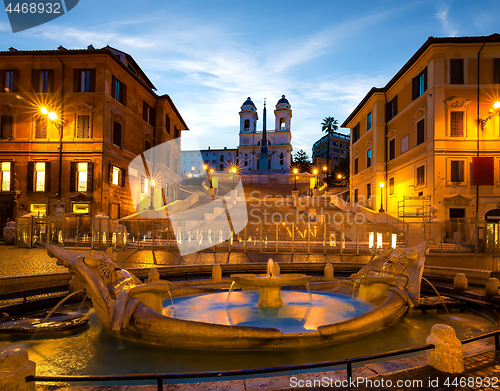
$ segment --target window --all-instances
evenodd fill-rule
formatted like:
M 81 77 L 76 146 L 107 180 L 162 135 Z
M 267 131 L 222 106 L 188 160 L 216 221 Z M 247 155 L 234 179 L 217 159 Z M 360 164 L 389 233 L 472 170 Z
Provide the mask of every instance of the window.
M 17 72 L 16 70 L 5 70 L 3 76 L 3 91 L 1 92 L 13 92 L 17 91 L 17 84 L 16 80 Z
M 74 92 L 95 92 L 96 70 L 94 69 L 74 69 Z
M 358 203 L 356 202 L 358 202 L 358 189 L 355 189 L 354 192 L 354 202 Z
M 122 125 L 119 123 L 115 121 L 114 120 L 113 127 L 113 144 L 114 144 L 120 147 L 122 146 Z
M 367 130 L 370 130 L 372 127 L 372 114 L 370 111 L 367 116 Z
M 451 121 L 451 130 L 450 135 L 453 137 L 463 137 L 464 135 L 464 112 L 462 111 L 451 111 L 450 115 Z
M 249 130 L 250 128 L 250 121 L 249 119 L 245 119 L 244 124 L 244 130 Z
M 417 182 L 416 185 L 424 185 L 425 183 L 425 166 L 422 165 L 422 166 L 417 167 L 416 174 L 417 174 L 416 177 Z
M 370 148 L 367 152 L 367 168 L 371 167 L 372 161 L 372 151 Z
M 155 110 L 145 102 L 143 102 L 143 119 L 148 123 L 153 126 L 155 126 Z
M 422 144 L 425 140 L 425 132 L 424 121 L 423 119 L 418 122 L 417 123 L 417 145 L 418 145 Z
M 141 184 L 141 193 L 145 194 L 149 194 L 150 192 L 149 181 L 147 177 L 142 177 Z
M 391 160 L 395 158 L 396 151 L 395 150 L 395 143 L 396 139 L 394 137 L 389 143 L 389 160 Z
M 70 192 L 92 192 L 93 188 L 93 162 L 71 162 L 70 171 Z
M 244 162 L 244 166 L 248 166 L 248 162 L 246 159 Z
M 47 138 L 47 119 L 45 118 L 37 118 L 35 122 L 35 138 L 39 139 L 43 139 Z
M 464 182 L 464 161 L 462 160 L 460 161 L 451 161 L 451 182 L 457 182 L 459 183 Z
M 397 115 L 397 94 L 391 101 L 387 103 L 387 108 L 386 106 L 387 112 L 386 116 L 387 118 L 387 122 L 393 118 Z
M 109 166 L 109 183 L 115 185 L 123 187 L 125 186 L 125 180 L 126 174 L 125 170 L 111 164 Z
M 494 82 L 495 84 L 499 84 L 500 82 L 500 58 L 495 58 L 494 61 Z
M 2 115 L 0 118 L 0 138 L 6 139 L 7 138 L 11 138 L 13 135 L 13 116 L 11 115 Z
M 338 149 L 334 149 L 334 153 L 338 153 Z
M 126 85 L 121 82 L 114 76 L 112 78 L 112 90 L 111 94 L 113 98 L 125 106 L 126 104 Z
M 281 117 L 280 120 L 280 129 L 285 129 L 285 118 Z
M 358 140 L 360 135 L 359 134 L 359 122 L 353 129 L 353 143 L 357 141 Z
M 168 114 L 166 114 L 166 120 L 165 127 L 168 134 L 172 133 L 171 132 L 171 128 L 170 119 Z
M 173 191 L 173 199 L 174 201 L 177 200 L 177 188 L 174 188 Z
M 53 70 L 44 70 L 32 69 L 32 87 L 34 92 L 44 93 L 53 92 Z
M 395 178 L 393 177 L 389 179 L 389 194 L 392 195 L 394 194 L 394 192 Z
M 401 154 L 402 154 L 409 150 L 409 135 L 405 135 L 401 140 Z
M 221 155 L 220 157 L 220 161 L 223 162 L 224 162 L 224 155 Z
M 14 189 L 13 174 L 13 166 L 13 162 L 1 162 L 0 166 L 1 172 L 1 191 L 13 191 Z
M 109 208 L 109 213 L 110 219 L 119 219 L 120 217 L 120 204 L 116 203 L 110 203 Z
M 46 172 L 45 169 L 45 162 L 36 162 L 35 165 L 35 191 L 37 191 L 41 192 L 45 191 Z
M 464 60 L 462 59 L 451 59 L 450 62 L 450 84 L 464 84 Z
M 77 138 L 90 138 L 90 116 L 88 115 L 77 115 Z
M 354 161 L 354 174 L 358 174 L 359 169 L 358 162 L 358 158 L 355 158 Z
M 371 183 L 368 183 L 366 188 L 367 190 L 366 189 L 367 193 L 367 199 L 370 199 L 372 195 L 371 192 L 372 194 L 371 189 Z
M 412 99 L 414 100 L 423 94 L 427 89 L 427 66 L 421 73 L 412 79 Z
M 73 203 L 72 208 L 74 214 L 84 215 L 89 213 L 90 209 L 90 204 L 88 203 Z
M 219 166 L 219 171 L 223 171 L 224 170 L 224 166 L 225 165 L 221 164 Z

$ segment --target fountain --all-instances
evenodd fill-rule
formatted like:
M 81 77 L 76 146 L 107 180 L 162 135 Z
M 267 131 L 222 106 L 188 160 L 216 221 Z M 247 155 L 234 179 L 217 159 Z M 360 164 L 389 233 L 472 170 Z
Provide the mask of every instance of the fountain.
M 229 300 L 227 292 L 217 293 L 204 291 L 200 288 L 177 287 L 154 276 L 144 284 L 132 274 L 118 267 L 112 258 L 116 255 L 109 252 L 91 252 L 85 255 L 53 246 L 48 246 L 49 255 L 55 257 L 85 284 L 99 320 L 108 333 L 127 339 L 177 348 L 246 350 L 277 349 L 329 345 L 350 340 L 373 333 L 396 322 L 406 311 L 420 301 L 420 285 L 425 257 L 426 242 L 413 249 L 400 249 L 384 252 L 347 280 L 317 283 L 312 293 L 288 290 L 281 292 L 282 287 L 306 285 L 312 277 L 301 274 L 278 274 L 272 260 L 268 264 L 268 273 L 263 275 L 237 274 L 231 276 L 234 284 L 244 289 L 233 293 Z M 173 290 L 176 305 L 167 300 L 162 300 Z
M 231 279 L 239 286 L 248 288 L 257 287 L 260 291 L 260 296 L 258 305 L 265 308 L 278 308 L 283 306 L 283 301 L 281 298 L 281 288 L 285 286 L 298 286 L 305 285 L 310 281 L 311 277 L 303 274 L 296 274 L 274 275 L 275 264 L 272 259 L 268 260 L 267 274 L 263 275 L 243 274 L 231 275 Z

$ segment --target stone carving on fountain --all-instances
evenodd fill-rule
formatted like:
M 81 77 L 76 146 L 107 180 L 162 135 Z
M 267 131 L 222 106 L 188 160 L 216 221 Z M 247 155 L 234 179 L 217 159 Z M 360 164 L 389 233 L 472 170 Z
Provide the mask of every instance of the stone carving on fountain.
M 350 279 L 360 285 L 360 291 L 358 297 L 366 300 L 366 287 L 373 285 L 380 284 L 388 286 L 396 286 L 405 292 L 410 300 L 412 305 L 418 305 L 420 298 L 420 286 L 424 268 L 425 254 L 428 244 L 426 241 L 417 246 L 410 248 L 400 248 L 382 251 L 380 255 L 365 266 L 357 273 L 351 275 Z M 371 296 L 380 292 L 372 292 Z M 371 290 L 376 290 L 374 286 Z

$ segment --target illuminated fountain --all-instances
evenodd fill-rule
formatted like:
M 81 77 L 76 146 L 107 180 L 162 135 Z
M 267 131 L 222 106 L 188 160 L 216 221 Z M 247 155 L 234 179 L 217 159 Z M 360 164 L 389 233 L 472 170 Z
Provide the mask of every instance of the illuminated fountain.
M 200 294 L 202 288 L 178 288 L 153 276 L 145 285 L 134 276 L 116 265 L 112 258 L 115 254 L 100 252 L 91 252 L 85 255 L 48 245 L 49 253 L 59 259 L 71 272 L 84 281 L 98 318 L 108 333 L 124 338 L 170 347 L 200 349 L 261 349 L 290 348 L 333 344 L 353 339 L 375 332 L 396 322 L 412 306 L 418 304 L 426 243 L 416 248 L 388 251 L 375 259 L 347 280 L 341 281 L 316 283 L 312 293 L 288 290 L 282 291 L 281 287 L 306 285 L 312 277 L 301 274 L 278 275 L 272 262 L 268 263 L 268 273 L 263 275 L 240 274 L 231 276 L 234 286 L 243 290 L 233 291 L 228 300 L 228 292 L 209 292 Z M 164 300 L 173 289 L 175 306 L 170 300 Z

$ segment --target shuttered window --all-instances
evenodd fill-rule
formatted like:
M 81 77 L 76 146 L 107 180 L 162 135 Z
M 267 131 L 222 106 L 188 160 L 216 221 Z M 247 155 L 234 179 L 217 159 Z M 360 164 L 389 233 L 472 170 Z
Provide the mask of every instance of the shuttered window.
M 121 82 L 114 76 L 112 78 L 112 91 L 111 93 L 113 98 L 125 106 L 126 106 L 126 85 Z
M 425 140 L 425 132 L 424 121 L 423 119 L 417 123 L 417 145 L 418 145 L 422 144 Z
M 391 101 L 387 103 L 386 110 L 386 115 L 387 121 L 391 120 L 393 118 L 397 115 L 397 96 L 395 96 Z
M 414 100 L 423 94 L 427 89 L 427 66 L 421 73 L 412 79 L 412 99 Z
M 114 144 L 121 147 L 122 145 L 122 125 L 119 123 L 115 121 L 114 120 L 113 127 L 113 144 Z
M 451 114 L 451 131 L 450 135 L 453 137 L 463 137 L 464 135 L 464 112 L 462 111 L 452 111 Z
M 458 183 L 464 182 L 464 162 L 463 160 L 461 161 L 451 161 L 451 181 L 454 182 L 460 182 Z
M 39 139 L 43 139 L 47 138 L 47 119 L 45 118 L 37 118 L 35 122 L 35 138 Z
M 395 158 L 396 151 L 395 150 L 395 143 L 396 139 L 394 137 L 389 143 L 389 160 L 391 160 Z
M 425 166 L 421 166 L 417 167 L 417 185 L 421 185 L 425 184 Z
M 95 92 L 96 74 L 96 69 L 74 69 L 74 77 L 73 92 Z
M 463 59 L 451 59 L 450 62 L 450 84 L 464 84 L 464 63 Z
M 90 138 L 90 116 L 88 115 L 78 115 L 77 118 L 77 138 Z
M 11 115 L 2 115 L 0 119 L 0 137 L 4 139 L 9 138 L 13 136 L 13 116 Z

